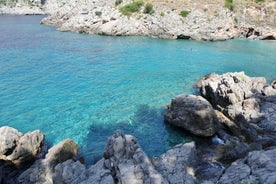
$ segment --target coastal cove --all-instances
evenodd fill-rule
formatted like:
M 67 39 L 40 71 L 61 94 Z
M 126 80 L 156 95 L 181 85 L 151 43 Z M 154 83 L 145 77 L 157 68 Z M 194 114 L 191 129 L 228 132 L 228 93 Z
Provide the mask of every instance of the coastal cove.
M 200 77 L 210 73 L 222 73 L 234 71 L 243 71 L 251 77 L 262 76 L 266 78 L 268 82 L 275 78 L 276 64 L 276 42 L 270 41 L 234 40 L 219 42 L 201 42 L 185 40 L 163 40 L 144 37 L 111 37 L 58 32 L 53 28 L 38 24 L 44 16 L 14 16 L 2 15 L 0 19 L 0 110 L 0 126 L 8 125 L 15 128 L 24 133 L 38 129 L 45 134 L 49 147 L 69 137 L 79 144 L 81 154 L 85 156 L 85 160 L 89 162 L 102 155 L 107 139 L 115 130 L 120 129 L 126 133 L 136 136 L 143 149 L 149 156 L 158 156 L 169 148 L 179 143 L 189 142 L 191 138 L 163 123 L 163 114 L 172 97 L 182 93 L 191 94 L 196 92 L 192 87 Z

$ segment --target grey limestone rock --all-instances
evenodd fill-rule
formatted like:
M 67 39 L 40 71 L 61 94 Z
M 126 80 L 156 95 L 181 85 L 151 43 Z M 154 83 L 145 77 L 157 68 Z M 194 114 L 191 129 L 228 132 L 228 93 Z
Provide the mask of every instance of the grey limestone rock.
M 126 135 L 119 131 L 117 131 L 109 138 L 104 152 L 105 164 L 106 168 L 110 170 L 113 176 L 118 182 L 123 184 L 132 183 L 138 184 L 149 183 L 168 183 L 155 169 L 150 160 L 147 156 L 143 151 L 137 141 L 134 137 L 130 135 Z
M 53 178 L 53 182 L 57 184 L 61 183 L 74 184 L 78 184 L 82 181 L 87 178 L 86 167 L 78 161 L 76 162 L 70 159 L 66 161 L 57 165 L 54 170 Z
M 267 84 L 265 79 L 261 77 L 257 78 L 251 78 L 247 76 L 242 72 L 238 72 L 234 73 L 227 73 L 220 75 L 215 74 L 207 75 L 198 82 L 197 86 L 199 86 L 202 96 L 209 100 L 211 104 L 222 112 L 231 121 L 225 121 L 225 125 L 237 136 L 238 136 L 243 140 L 249 142 L 255 142 L 265 147 L 276 145 L 275 139 L 276 137 L 276 131 L 275 116 L 276 112 L 275 103 L 276 94 L 274 88 L 274 83 Z
M 168 111 L 165 115 L 165 120 L 169 123 L 176 126 L 183 128 L 187 130 L 193 134 L 201 136 L 206 136 L 206 137 L 214 135 L 218 129 L 218 120 L 215 112 L 213 108 L 209 102 L 205 99 L 200 96 L 190 95 L 179 95 L 172 100 L 170 107 Z
M 195 146 L 194 142 L 190 142 L 192 143 L 180 144 L 172 148 L 165 153 L 160 156 L 161 157 L 154 158 L 153 157 L 152 162 L 158 172 L 170 183 L 188 184 L 192 184 L 196 183 L 195 175 L 193 165 L 196 158 L 195 147 Z
M 17 179 L 17 183 L 24 184 L 34 183 L 47 184 L 53 184 L 52 175 L 53 174 L 52 169 L 47 161 L 43 159 L 38 159 L 40 160 L 35 161 L 35 163 L 29 168 L 22 173 L 20 175 Z
M 51 164 L 56 165 L 57 163 L 61 163 L 67 160 L 72 158 L 77 154 L 78 146 L 73 140 L 69 139 L 65 139 L 50 149 L 49 150 L 47 155 L 46 156 L 45 160 L 46 160 Z
M 23 134 L 19 132 L 15 129 L 7 126 L 2 126 L 4 127 L 0 127 L 0 157 L 1 159 L 1 155 L 8 155 L 10 151 L 10 154 L 16 146 L 20 138 Z
M 87 178 L 81 182 L 79 183 L 82 184 L 98 183 L 101 184 L 111 184 L 115 183 L 115 182 L 112 176 L 111 171 L 106 168 L 105 165 L 105 161 L 106 160 L 102 159 L 95 164 L 91 166 L 87 169 Z
M 251 78 L 245 75 L 244 72 L 236 72 L 232 73 L 226 73 L 221 75 L 213 74 L 207 75 L 200 80 L 197 84 L 200 88 L 201 95 L 209 101 L 212 105 L 216 107 L 220 107 L 224 108 L 230 105 L 232 105 L 242 101 L 253 96 L 254 94 L 261 93 L 261 91 L 266 84 L 266 80 L 262 77 L 256 78 Z
M 54 170 L 54 169 L 56 165 L 74 157 L 77 153 L 78 146 L 77 145 L 74 141 L 70 139 L 67 139 L 59 143 L 50 149 L 45 159 L 40 159 L 35 162 L 30 168 L 25 171 L 18 177 L 17 182 L 20 183 L 24 184 L 33 183 L 41 183 L 50 184 L 54 182 L 53 178 Z
M 30 161 L 34 161 L 36 157 L 40 152 L 42 148 L 42 146 L 44 142 L 44 136 L 40 131 L 36 130 L 37 131 L 30 132 L 23 135 L 18 141 L 18 143 L 16 147 L 13 151 L 8 157 L 7 155 L 7 159 L 10 160 L 17 165 L 21 165 Z
M 276 95 L 276 80 L 275 80 L 271 82 L 270 85 L 265 86 L 262 90 L 262 92 L 265 96 L 269 96 Z
M 61 183 L 72 184 L 89 184 L 93 183 L 102 184 L 111 184 L 115 183 L 112 176 L 110 171 L 105 168 L 104 163 L 104 159 L 102 159 L 95 164 L 91 166 L 88 168 L 84 165 L 77 161 L 76 162 L 71 159 L 57 165 L 54 170 L 53 178 L 53 182 L 57 184 Z
M 227 169 L 218 182 L 219 184 L 234 183 L 239 183 L 239 182 L 243 183 L 270 184 L 274 184 L 276 180 L 276 149 L 274 148 L 275 149 L 256 151 L 250 152 L 244 159 L 236 160 L 238 161 L 232 163 L 230 167 Z

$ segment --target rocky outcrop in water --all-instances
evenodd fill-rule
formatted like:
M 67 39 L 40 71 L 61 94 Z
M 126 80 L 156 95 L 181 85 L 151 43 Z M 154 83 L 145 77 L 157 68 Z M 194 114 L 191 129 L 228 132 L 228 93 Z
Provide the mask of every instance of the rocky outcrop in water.
M 267 150 L 255 151 L 250 152 L 247 156 L 232 163 L 227 169 L 218 162 L 208 162 L 212 165 L 206 165 L 199 156 L 199 153 L 194 142 L 177 145 L 166 152 L 159 157 L 156 157 L 150 160 L 142 150 L 137 141 L 132 135 L 126 135 L 117 130 L 109 139 L 104 152 L 104 157 L 95 164 L 91 166 L 85 166 L 80 161 L 72 160 L 76 153 L 77 145 L 71 140 L 66 140 L 53 147 L 46 156 L 46 158 L 37 160 L 32 166 L 21 174 L 16 181 L 19 183 L 60 183 L 75 184 L 79 183 L 83 184 L 94 183 L 142 183 L 181 183 L 185 184 L 200 183 L 236 183 L 240 182 L 271 183 L 275 182 L 275 157 L 276 147 Z
M 0 155 L 9 155 L 11 153 L 18 143 L 19 139 L 22 135 L 19 131 L 13 128 L 6 126 L 0 128 Z
M 41 151 L 44 140 L 44 136 L 41 132 L 37 130 L 38 131 L 29 132 L 23 135 L 23 134 L 14 129 L 10 127 L 1 127 L 0 130 L 0 142 L 1 140 L 0 149 L 1 150 L 0 159 L 3 160 L 10 161 L 18 167 L 21 167 L 35 160 L 35 159 Z
M 162 176 L 162 175 L 157 172 L 147 155 L 144 153 L 137 141 L 133 136 L 123 134 L 123 133 L 118 131 L 114 133 L 112 137 L 109 138 L 104 154 L 105 161 L 105 165 L 111 172 L 115 181 L 118 181 L 118 183 L 161 183 L 167 183 Z
M 24 184 L 31 183 L 54 183 L 52 176 L 53 176 L 55 166 L 58 164 L 63 162 L 76 156 L 78 147 L 76 143 L 69 139 L 67 139 L 59 143 L 50 149 L 49 148 L 48 154 L 47 154 L 45 159 L 40 159 L 35 162 L 30 168 L 25 171 L 18 177 L 17 182 L 20 183 Z
M 251 78 L 247 76 L 242 72 L 237 73 L 228 73 L 221 75 L 213 74 L 204 77 L 199 83 L 202 96 L 209 100 L 214 107 L 222 112 L 233 123 L 227 123 L 225 124 L 232 132 L 234 134 L 243 140 L 250 143 L 256 143 L 263 147 L 276 146 L 276 121 L 275 117 L 276 107 L 276 92 L 274 82 L 271 84 L 267 84 L 265 78 L 260 77 L 258 78 Z
M 10 127 L 5 126 L 0 128 L 0 174 L 0 180 L 4 183 L 11 183 L 18 174 L 18 172 L 21 168 L 25 168 L 31 165 L 39 156 L 43 148 L 44 139 L 44 135 L 39 131 L 29 132 L 23 135 L 23 134 L 15 129 Z

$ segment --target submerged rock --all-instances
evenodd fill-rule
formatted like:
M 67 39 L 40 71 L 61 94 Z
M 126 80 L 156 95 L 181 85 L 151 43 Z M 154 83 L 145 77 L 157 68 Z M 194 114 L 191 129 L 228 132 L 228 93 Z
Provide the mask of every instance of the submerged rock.
M 165 121 L 175 126 L 181 127 L 195 135 L 208 137 L 214 135 L 218 130 L 218 121 L 214 110 L 209 102 L 205 99 L 200 96 L 188 95 L 179 95 L 172 100 L 170 107 L 168 111 L 165 115 Z

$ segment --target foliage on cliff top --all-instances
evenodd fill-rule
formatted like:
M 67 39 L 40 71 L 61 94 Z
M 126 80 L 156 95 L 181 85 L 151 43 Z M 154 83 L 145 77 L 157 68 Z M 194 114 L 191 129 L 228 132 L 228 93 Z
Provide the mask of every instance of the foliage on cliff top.
M 142 0 L 134 0 L 134 1 L 128 4 L 127 4 L 120 8 L 121 13 L 124 15 L 129 16 L 133 13 L 135 12 L 139 12 L 140 11 L 142 6 L 144 5 L 144 1 Z
M 116 0 L 115 2 L 115 6 L 117 6 L 122 3 L 122 0 Z
M 190 12 L 191 11 L 184 10 L 183 9 L 180 13 L 181 16 L 185 18 L 186 17 L 187 17 Z
M 145 6 L 145 8 L 143 12 L 144 13 L 149 14 L 153 14 L 155 12 L 153 8 L 153 5 L 151 3 L 147 3 Z
M 234 10 L 233 0 L 225 0 L 225 7 L 232 11 Z

